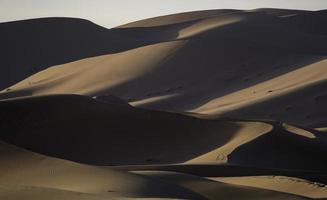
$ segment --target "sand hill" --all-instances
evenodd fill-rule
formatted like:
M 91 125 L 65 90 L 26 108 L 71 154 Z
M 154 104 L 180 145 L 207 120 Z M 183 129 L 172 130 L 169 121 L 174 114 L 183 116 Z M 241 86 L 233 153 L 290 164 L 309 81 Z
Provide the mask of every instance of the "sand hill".
M 327 152 L 327 108 L 326 104 L 327 96 L 327 30 L 323 25 L 327 20 L 327 12 L 271 9 L 246 10 L 217 10 L 201 11 L 164 16 L 134 22 L 111 29 L 105 29 L 85 20 L 65 18 L 34 19 L 0 24 L 4 46 L 0 48 L 0 55 L 3 65 L 0 69 L 0 87 L 5 88 L 0 93 L 0 187 L 0 198 L 13 200 L 23 199 L 143 199 L 294 199 L 327 198 L 327 160 L 324 156 Z
M 292 123 L 300 124 L 312 127 L 318 127 L 326 125 L 326 107 L 321 105 L 327 95 L 320 89 L 325 87 L 326 74 L 325 59 L 327 38 L 322 33 L 324 28 L 315 32 L 320 27 L 311 25 L 315 28 L 302 26 L 301 21 L 315 20 L 319 15 L 322 21 L 326 19 L 324 12 L 305 12 L 301 11 L 269 12 L 264 9 L 252 11 L 208 11 L 169 16 L 163 18 L 162 22 L 157 18 L 133 23 L 116 29 L 129 39 L 145 43 L 154 43 L 148 45 L 98 57 L 94 57 L 52 67 L 33 75 L 9 88 L 0 94 L 0 98 L 48 94 L 69 93 L 93 96 L 110 94 L 129 101 L 132 105 L 147 108 L 178 112 L 194 112 L 209 115 L 209 117 L 225 116 L 230 117 L 276 119 Z M 289 99 L 301 99 L 295 103 Z
M 35 19 L 11 22 L 4 23 L 0 23 L 0 40 L 1 44 L 0 51 L 0 58 L 2 65 L 0 69 L 0 90 L 12 85 L 35 73 L 54 65 L 65 63 L 85 58 L 119 52 L 145 45 L 144 41 L 137 41 L 127 37 L 122 36 L 118 30 L 109 30 L 84 19 L 66 18 L 43 18 L 39 19 Z

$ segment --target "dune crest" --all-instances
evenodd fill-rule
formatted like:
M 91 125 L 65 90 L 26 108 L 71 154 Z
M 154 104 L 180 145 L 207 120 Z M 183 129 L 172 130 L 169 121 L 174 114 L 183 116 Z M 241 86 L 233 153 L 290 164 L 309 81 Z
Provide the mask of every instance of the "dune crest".
M 248 200 L 265 199 L 278 200 L 322 199 L 327 198 L 327 131 L 327 28 L 327 11 L 307 11 L 263 8 L 252 10 L 208 10 L 168 15 L 134 22 L 107 30 L 86 20 L 67 18 L 54 18 L 34 19 L 0 24 L 0 58 L 2 62 L 0 73 L 0 199 L 12 200 L 75 199 L 90 200 L 119 199 L 164 199 L 203 200 L 231 199 Z
M 221 116 L 241 118 L 253 118 L 274 119 L 314 127 L 321 127 L 327 122 L 323 115 L 327 110 L 321 110 L 311 114 L 317 116 L 313 121 L 309 116 L 303 119 L 291 118 L 290 108 L 297 105 L 287 105 L 282 112 L 275 115 L 273 101 L 287 101 L 295 93 L 307 92 L 313 99 L 322 94 L 315 87 L 324 87 L 326 76 L 325 57 L 327 50 L 324 44 L 327 40 L 320 32 L 314 33 L 310 27 L 302 26 L 299 21 L 304 17 L 308 20 L 317 18 L 318 12 L 308 12 L 259 9 L 250 11 L 207 11 L 162 17 L 162 23 L 156 18 L 134 23 L 110 30 L 144 45 L 119 52 L 97 57 L 88 58 L 74 62 L 51 67 L 32 76 L 8 88 L 0 93 L 1 99 L 23 96 L 67 93 L 92 96 L 115 95 L 139 107 L 177 112 L 191 111 L 202 114 L 206 114 L 213 118 Z M 318 100 L 307 108 L 296 107 L 299 113 L 317 109 L 320 104 Z M 256 105 L 265 105 L 266 115 L 261 114 Z M 297 104 L 303 104 L 310 99 L 304 98 Z M 295 16 L 283 17 L 289 13 Z M 243 110 L 247 110 L 245 116 Z M 295 23 L 298 17 L 299 22 Z

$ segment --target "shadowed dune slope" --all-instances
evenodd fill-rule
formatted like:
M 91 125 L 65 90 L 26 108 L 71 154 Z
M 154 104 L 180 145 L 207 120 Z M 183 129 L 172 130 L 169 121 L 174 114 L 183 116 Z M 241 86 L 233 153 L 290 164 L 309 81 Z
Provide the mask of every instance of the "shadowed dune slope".
M 217 10 L 213 10 L 197 11 L 189 12 L 174 14 L 163 16 L 156 17 L 138 21 L 129 23 L 121 26 L 118 27 L 120 28 L 137 27 L 151 27 L 179 23 L 188 21 L 195 20 L 203 19 L 213 17 L 226 15 L 230 14 L 243 12 L 242 10 L 230 9 L 221 9 Z M 286 16 L 290 15 L 299 14 L 310 13 L 310 11 L 298 10 L 276 9 L 267 8 L 267 9 L 263 8 L 262 9 L 258 9 L 251 11 L 247 11 L 250 12 L 260 12 L 271 15 L 276 16 Z
M 237 121 L 209 121 L 176 114 L 138 109 L 123 103 L 114 97 L 98 100 L 83 96 L 71 95 L 37 97 L 13 99 L 0 102 L 1 118 L 1 139 L 33 151 L 80 162 L 99 164 L 151 164 L 180 162 L 188 160 L 185 164 L 173 165 L 156 165 L 104 167 L 80 164 L 69 161 L 53 158 L 30 152 L 2 142 L 0 144 L 0 197 L 13 200 L 24 199 L 60 198 L 97 200 L 104 199 L 136 199 L 140 198 L 167 199 L 215 199 L 219 198 L 250 199 L 260 198 L 271 199 L 301 199 L 326 197 L 327 192 L 323 184 L 327 182 L 324 166 L 326 161 L 315 157 L 320 153 L 326 153 L 324 136 L 318 131 L 306 130 L 286 124 L 277 124 L 269 122 Z M 240 164 L 246 166 L 222 165 L 222 163 Z M 254 152 L 265 151 L 264 158 Z M 268 137 L 268 143 L 264 141 L 261 137 Z M 259 185 L 251 179 L 262 181 Z M 248 179 L 241 178 L 245 176 L 252 176 Z M 266 162 L 272 159 L 275 163 Z M 284 183 L 284 187 L 276 186 Z M 301 190 L 293 189 L 301 186 Z M 274 178 L 277 174 L 280 178 Z
M 144 197 L 153 198 L 157 197 L 166 198 L 193 199 L 204 199 L 199 195 L 175 184 L 171 184 L 123 171 L 95 166 L 85 165 L 59 159 L 48 157 L 27 151 L 1 142 L 0 145 L 1 165 L 0 180 L 0 197 L 18 199 L 24 195 L 31 199 L 52 196 L 56 197 L 75 198 L 79 196 L 83 199 L 116 199 L 116 197 Z
M 162 16 L 146 19 L 133 22 L 123 25 L 117 27 L 120 28 L 124 28 L 143 27 L 155 27 L 159 26 L 168 25 L 185 22 L 199 20 L 207 18 L 229 14 L 237 12 L 242 12 L 241 10 L 229 9 L 225 9 L 223 10 L 214 10 L 198 11 L 181 13 Z
M 74 18 L 59 18 L 45 18 L 17 21 L 12 22 L 0 23 L 0 61 L 1 65 L 0 70 L 0 89 L 6 88 L 29 76 L 50 66 L 69 62 L 85 58 L 119 52 L 152 43 L 144 40 L 134 40 L 128 36 L 124 36 L 122 32 L 117 29 L 107 29 L 97 25 L 87 20 Z
M 231 122 L 208 121 L 177 114 L 139 109 L 126 105 L 105 103 L 85 96 L 69 95 L 60 95 L 58 96 L 49 96 L 17 99 L 0 102 L 1 128 L 8 131 L 1 132 L 1 139 L 8 142 L 31 149 L 38 152 L 77 161 L 95 164 L 143 164 L 184 162 L 216 148 L 228 140 L 242 126 Z M 207 137 L 202 137 L 201 132 L 205 133 Z M 264 131 L 266 125 L 262 125 Z M 269 129 L 269 124 L 266 129 Z
M 12 200 L 75 199 L 89 200 L 120 199 L 211 200 L 224 199 L 253 200 L 262 199 L 281 200 L 327 199 L 327 123 L 327 32 L 326 27 L 327 11 L 308 11 L 273 9 L 252 10 L 214 10 L 190 12 L 164 16 L 134 22 L 111 29 L 106 29 L 85 20 L 68 18 L 46 18 L 4 23 L 0 24 L 0 154 L 0 199 Z
M 38 97 L 13 99 L 0 102 L 1 130 L 0 138 L 5 141 L 40 153 L 80 162 L 104 165 L 178 163 L 223 163 L 270 168 L 299 169 L 306 170 L 325 171 L 326 161 L 320 154 L 327 152 L 326 145 L 326 135 L 318 131 L 298 128 L 290 125 L 270 122 L 265 122 L 226 120 L 219 121 L 199 119 L 178 114 L 146 110 L 131 107 L 127 105 L 98 101 L 88 97 L 75 95 L 59 95 Z
M 0 23 L 0 40 L 1 44 L 0 53 L 0 60 L 1 64 L 0 73 L 0 88 L 3 89 L 41 70 L 53 65 L 64 63 L 83 58 L 105 54 L 117 51 L 125 46 L 132 45 L 120 41 L 128 38 L 122 38 L 116 34 L 111 33 L 106 29 L 101 27 L 86 20 L 65 18 L 44 18 L 40 19 L 27 20 L 3 23 Z
M 92 200 L 117 199 L 121 200 L 136 199 L 193 199 L 202 200 L 209 199 L 214 200 L 218 198 L 226 199 L 230 198 L 244 200 L 260 198 L 271 199 L 291 199 L 298 200 L 303 199 L 315 193 L 302 194 L 298 195 L 295 194 L 251 187 L 227 184 L 219 181 L 210 180 L 204 177 L 180 173 L 157 171 L 139 171 L 135 173 L 117 169 L 85 165 L 63 160 L 49 157 L 27 151 L 5 143 L 1 142 L 0 147 L 1 162 L 0 171 L 0 197 L 4 199 L 13 200 L 17 200 L 22 198 L 30 200 L 41 199 L 79 199 Z M 305 189 L 309 192 L 310 184 Z
M 259 9 L 248 11 L 237 11 L 223 10 L 194 12 L 160 17 L 136 22 L 110 30 L 135 42 L 143 42 L 144 46 L 97 57 L 88 58 L 70 63 L 54 66 L 35 74 L 3 91 L 0 94 L 1 99 L 25 96 L 48 94 L 69 93 L 92 96 L 115 95 L 138 107 L 179 112 L 189 111 L 208 115 L 211 119 L 221 116 L 273 119 L 314 127 L 324 127 L 327 122 L 324 116 L 326 112 L 326 106 L 322 106 L 316 99 L 323 98 L 319 88 L 324 87 L 326 76 L 327 37 L 324 33 L 324 27 L 317 23 L 309 24 L 308 22 L 317 20 L 321 22 L 326 20 L 326 11 L 318 11 L 314 12 L 268 9 Z M 297 107 L 297 113 L 303 113 L 307 110 L 311 110 L 310 116 L 295 117 L 291 111 L 292 107 Z M 310 94 L 304 98 L 298 99 L 296 103 L 284 99 L 293 99 L 295 93 Z M 280 99 L 282 106 L 275 111 L 275 99 Z M 258 108 L 258 104 L 266 105 L 264 115 Z M 235 111 L 246 109 L 246 115 Z M 312 100 L 310 104 L 305 103 Z M 130 43 L 124 40 L 126 44 Z

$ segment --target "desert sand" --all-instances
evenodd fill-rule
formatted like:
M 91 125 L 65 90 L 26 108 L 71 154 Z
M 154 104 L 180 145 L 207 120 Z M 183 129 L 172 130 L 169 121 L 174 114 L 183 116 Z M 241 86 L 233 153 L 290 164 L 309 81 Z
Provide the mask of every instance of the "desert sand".
M 2 23 L 0 37 L 4 45 L 0 49 L 1 66 L 0 71 L 0 143 L 0 199 L 16 200 L 69 199 L 97 200 L 112 199 L 317 199 L 327 198 L 327 131 L 327 28 L 322 24 L 327 23 L 327 12 L 272 9 L 251 10 L 212 10 L 183 13 L 142 20 L 110 29 L 106 29 L 84 19 L 60 18 L 48 18 Z

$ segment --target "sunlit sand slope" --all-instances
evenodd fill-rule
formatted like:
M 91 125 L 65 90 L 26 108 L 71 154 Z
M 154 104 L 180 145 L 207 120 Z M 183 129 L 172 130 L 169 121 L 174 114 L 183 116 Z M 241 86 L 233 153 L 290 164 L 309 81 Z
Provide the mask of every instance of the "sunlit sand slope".
M 0 101 L 1 119 L 0 127 L 3 131 L 0 136 L 2 140 L 45 154 L 75 161 L 92 164 L 109 165 L 134 164 L 199 163 L 227 163 L 241 165 L 271 168 L 313 170 L 325 172 L 327 159 L 320 155 L 327 152 L 326 135 L 316 130 L 301 128 L 279 122 L 270 122 L 231 120 L 205 120 L 179 114 L 133 108 L 127 104 L 117 103 L 111 100 L 103 101 L 96 100 L 89 97 L 74 95 L 54 95 L 48 96 L 15 99 Z
M 260 9 L 249 11 L 224 10 L 187 13 L 160 17 L 136 22 L 110 30 L 112 32 L 119 33 L 119 37 L 128 37 L 131 42 L 123 41 L 129 45 L 135 43 L 134 47 L 97 57 L 88 58 L 65 64 L 51 67 L 32 76 L 2 91 L 0 95 L 2 99 L 20 96 L 66 93 L 81 94 L 91 96 L 104 95 L 108 94 L 117 96 L 128 101 L 134 106 L 155 109 L 181 112 L 188 111 L 204 114 L 212 118 L 223 116 L 241 118 L 275 119 L 312 127 L 324 127 L 327 122 L 325 117 L 327 109 L 323 104 L 326 95 L 322 88 L 326 87 L 327 69 L 325 60 L 327 53 L 325 28 L 317 23 L 309 24 L 308 21 L 317 21 L 323 23 L 326 19 L 326 11 L 311 12 L 286 10 Z
M 34 19 L 0 24 L 0 98 L 0 199 L 11 200 L 77 199 L 88 200 L 121 199 L 189 199 L 229 199 L 252 200 L 266 199 L 277 200 L 322 199 L 327 198 L 327 116 L 327 28 L 327 12 L 272 9 L 245 10 L 218 10 L 200 11 L 163 16 L 134 22 L 111 29 L 106 29 L 83 19 L 57 18 Z

